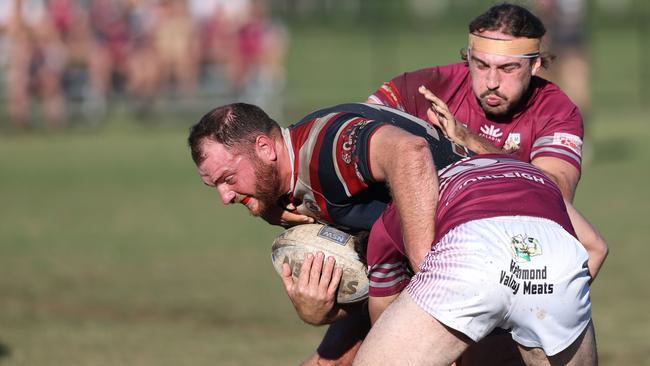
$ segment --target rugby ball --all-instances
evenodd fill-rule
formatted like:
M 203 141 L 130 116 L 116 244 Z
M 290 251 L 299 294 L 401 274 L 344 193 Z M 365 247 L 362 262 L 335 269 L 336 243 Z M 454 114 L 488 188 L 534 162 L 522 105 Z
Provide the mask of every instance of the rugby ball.
M 363 300 L 368 297 L 368 287 L 367 266 L 361 262 L 357 253 L 354 248 L 354 237 L 333 227 L 321 224 L 303 224 L 288 229 L 281 233 L 274 241 L 272 247 L 272 262 L 278 274 L 282 273 L 282 263 L 288 263 L 292 271 L 292 276 L 297 279 L 306 253 L 324 252 L 325 258 L 332 256 L 336 261 L 335 265 L 343 269 L 342 278 L 338 288 L 337 303 L 351 303 Z

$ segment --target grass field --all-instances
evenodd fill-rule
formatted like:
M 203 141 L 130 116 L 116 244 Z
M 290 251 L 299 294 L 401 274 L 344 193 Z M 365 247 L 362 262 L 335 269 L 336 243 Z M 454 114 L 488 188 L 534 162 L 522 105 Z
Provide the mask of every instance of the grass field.
M 306 326 L 297 319 L 270 262 L 270 242 L 280 229 L 264 225 L 248 216 L 243 208 L 223 208 L 216 194 L 201 185 L 185 148 L 186 128 L 205 111 L 182 117 L 177 123 L 144 128 L 117 111 L 101 129 L 76 128 L 66 133 L 0 134 L 0 365 L 294 365 L 313 349 L 324 329 Z M 645 308 L 650 300 L 646 259 L 650 258 L 650 248 L 645 241 L 650 235 L 650 198 L 646 187 L 650 163 L 648 111 L 639 100 L 638 58 L 615 56 L 620 52 L 634 55 L 634 34 L 596 33 L 594 48 L 595 108 L 588 123 L 590 159 L 586 164 L 576 200 L 578 207 L 599 227 L 611 246 L 611 255 L 592 291 L 602 365 L 650 365 L 650 316 Z M 406 31 L 388 36 L 396 44 L 393 54 L 382 54 L 382 42 L 366 33 L 341 35 L 324 29 L 294 31 L 290 61 L 286 115 L 291 119 L 320 106 L 351 100 L 363 100 L 379 83 L 400 72 L 432 64 L 453 62 L 464 39 L 462 28 L 426 34 Z

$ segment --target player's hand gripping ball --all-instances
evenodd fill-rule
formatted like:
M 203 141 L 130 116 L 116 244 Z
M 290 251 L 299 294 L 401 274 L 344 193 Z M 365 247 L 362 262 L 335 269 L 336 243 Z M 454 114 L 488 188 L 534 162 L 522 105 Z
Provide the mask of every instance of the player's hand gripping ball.
M 351 303 L 363 300 L 368 297 L 368 289 L 367 266 L 360 259 L 354 247 L 354 237 L 333 227 L 321 224 L 303 224 L 287 229 L 275 239 L 272 248 L 272 258 L 273 264 L 278 274 L 282 273 L 282 263 L 288 263 L 292 271 L 292 276 L 297 279 L 306 253 L 324 252 L 326 258 L 332 256 L 336 261 L 336 265 L 344 270 L 337 294 L 337 303 Z

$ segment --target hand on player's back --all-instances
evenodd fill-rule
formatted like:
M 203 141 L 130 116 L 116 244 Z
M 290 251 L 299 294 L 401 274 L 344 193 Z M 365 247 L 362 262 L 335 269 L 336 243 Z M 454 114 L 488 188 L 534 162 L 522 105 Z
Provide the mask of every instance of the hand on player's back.
M 285 289 L 301 319 L 309 324 L 320 325 L 328 323 L 332 321 L 332 317 L 336 315 L 335 307 L 337 290 L 343 272 L 340 267 L 335 267 L 335 261 L 333 257 L 326 258 L 322 252 L 318 252 L 315 256 L 311 254 L 306 254 L 300 270 L 299 276 L 296 281 L 292 276 L 290 266 L 286 262 L 283 266 L 282 279 Z

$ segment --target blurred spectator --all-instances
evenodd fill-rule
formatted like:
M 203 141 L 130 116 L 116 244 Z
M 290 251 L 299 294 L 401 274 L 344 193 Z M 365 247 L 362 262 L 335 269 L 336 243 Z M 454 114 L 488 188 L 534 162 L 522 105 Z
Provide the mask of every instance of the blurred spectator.
M 236 44 L 229 64 L 230 68 L 229 73 L 231 82 L 233 87 L 236 91 L 240 91 L 244 89 L 258 73 L 264 65 L 266 53 L 269 51 L 265 42 L 270 29 L 268 21 L 266 17 L 265 10 L 260 4 L 249 7 L 235 36 Z
M 155 33 L 155 25 L 157 17 L 157 0 L 130 0 L 130 16 L 129 20 L 131 33 L 131 39 L 127 68 L 127 90 L 133 107 L 139 117 L 146 116 L 152 107 L 157 95 L 159 85 L 159 67 L 157 61 L 157 55 L 154 43 Z
M 128 58 L 130 30 L 126 2 L 119 0 L 90 0 L 89 7 L 89 20 L 91 35 L 90 51 L 88 57 L 90 92 L 87 98 L 87 105 L 91 111 L 97 114 L 101 114 L 105 112 L 107 100 L 117 78 L 124 77 L 126 70 L 126 62 Z
M 85 116 L 93 122 L 100 121 L 105 114 L 111 97 L 124 93 L 134 109 L 143 113 L 151 110 L 159 98 L 180 94 L 184 101 L 192 101 L 201 96 L 247 99 L 258 104 L 269 106 L 272 97 L 277 97 L 284 84 L 284 65 L 287 46 L 287 33 L 283 26 L 270 21 L 264 1 L 246 0 L 0 0 L 0 67 L 0 77 L 6 81 L 7 108 L 14 125 L 24 127 L 29 123 L 32 100 L 36 95 L 41 98 L 46 121 L 52 126 L 62 126 L 66 118 L 66 99 L 79 101 Z
M 62 77 L 67 61 L 67 53 L 54 20 L 59 18 L 54 17 L 44 0 L 9 0 L 1 2 L 0 11 L 0 23 L 6 34 L 8 57 L 6 67 L 6 85 L 9 115 L 12 121 L 17 128 L 23 129 L 29 127 L 32 99 L 37 96 L 42 99 L 43 109 L 43 114 L 48 125 L 55 128 L 62 126 L 65 120 L 65 101 L 62 89 Z
M 195 92 L 198 74 L 198 50 L 199 44 L 197 40 L 198 33 L 188 11 L 186 0 L 160 0 L 159 12 L 155 27 L 155 44 L 159 66 L 161 81 L 167 84 L 172 80 L 185 97 L 191 97 Z
M 288 42 L 286 29 L 281 25 L 271 21 L 265 5 L 260 2 L 252 2 L 238 29 L 235 39 L 235 48 L 231 53 L 227 70 L 232 90 L 238 98 L 264 107 L 276 116 L 282 112 L 276 109 L 282 104 L 277 100 L 284 86 L 285 74 L 284 66 Z
M 67 99 L 83 100 L 83 96 L 86 91 L 87 71 L 87 60 L 89 52 L 91 39 L 89 29 L 87 14 L 84 8 L 80 6 L 78 0 L 48 0 L 48 6 L 50 17 L 56 29 L 65 48 L 67 56 L 67 62 L 65 71 L 62 77 L 62 89 Z M 66 109 L 70 112 L 70 107 Z
M 205 68 L 215 66 L 218 72 L 218 77 L 228 84 L 227 89 L 234 85 L 231 77 L 235 53 L 237 48 L 237 39 L 238 33 L 249 11 L 251 4 L 249 0 L 190 0 L 190 12 L 195 22 L 200 28 L 201 35 L 200 39 L 201 61 Z
M 535 5 L 541 18 L 547 26 L 548 32 L 547 37 L 550 49 L 557 57 L 545 77 L 558 84 L 581 110 L 584 116 L 588 116 L 591 105 L 590 90 L 590 70 L 587 58 L 588 55 L 587 0 L 536 0 Z

